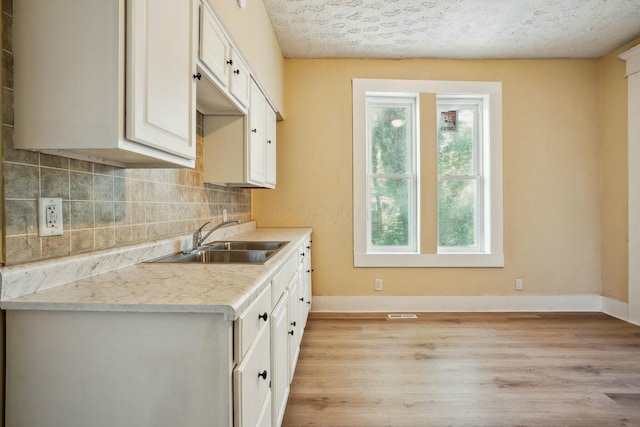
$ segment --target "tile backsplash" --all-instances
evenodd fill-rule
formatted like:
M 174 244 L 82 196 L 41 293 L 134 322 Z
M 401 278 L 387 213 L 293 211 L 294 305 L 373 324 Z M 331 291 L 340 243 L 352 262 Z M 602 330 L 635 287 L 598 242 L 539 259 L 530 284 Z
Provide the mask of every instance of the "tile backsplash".
M 195 169 L 122 169 L 100 164 L 14 149 L 9 138 L 5 138 L 4 184 L 5 198 L 5 264 L 12 264 L 149 241 L 192 232 L 205 221 L 222 222 L 222 209 L 227 209 L 230 218 L 239 218 L 243 221 L 251 220 L 251 190 L 204 184 L 200 154 Z M 64 232 L 62 236 L 38 237 L 37 197 L 59 197 L 63 199 Z M 198 154 L 202 152 L 202 136 L 198 131 Z M 10 125 L 5 124 L 5 135 L 11 133 Z M 197 121 L 202 122 L 200 114 Z
M 197 116 L 197 157 L 195 169 L 125 169 L 94 163 L 13 148 L 13 59 L 11 25 L 12 17 L 12 1 L 2 1 L 3 32 L 2 37 L 2 135 L 4 158 L 2 166 L 4 179 L 4 263 L 9 265 L 150 241 L 192 232 L 205 221 L 222 222 L 222 209 L 227 209 L 230 218 L 238 218 L 244 221 L 251 219 L 251 190 L 212 185 L 203 183 L 202 154 L 203 150 L 202 115 Z M 37 197 L 59 197 L 63 199 L 64 235 L 39 238 L 38 233 Z

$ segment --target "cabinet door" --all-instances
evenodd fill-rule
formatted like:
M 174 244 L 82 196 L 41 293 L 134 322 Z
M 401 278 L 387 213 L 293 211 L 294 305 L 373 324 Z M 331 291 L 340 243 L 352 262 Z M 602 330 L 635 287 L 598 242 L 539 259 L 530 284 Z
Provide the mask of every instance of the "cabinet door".
M 299 288 L 298 284 L 299 280 L 299 274 L 296 272 L 292 279 L 289 289 L 289 305 L 288 309 L 289 329 L 289 333 L 288 337 L 289 341 L 289 382 L 292 381 L 299 352 L 300 337 L 301 331 L 298 315 L 298 310 Z
M 248 159 L 249 163 L 248 172 L 248 181 L 257 185 L 262 185 L 265 181 L 265 149 L 266 141 L 265 118 L 265 111 L 266 103 L 263 94 L 257 85 L 251 80 L 251 95 L 249 113 L 249 148 Z
M 218 79 L 218 83 L 223 87 L 228 87 L 229 77 L 230 45 L 220 25 L 217 21 L 212 12 L 205 3 L 200 6 L 200 26 L 201 32 L 199 57 L 202 62 L 213 74 Z
M 266 401 L 271 397 L 270 386 L 271 379 L 270 348 L 270 328 L 263 328 L 250 350 L 242 361 L 234 371 L 234 423 L 236 427 L 254 427 L 263 421 Z M 271 418 L 269 415 L 269 423 Z M 270 415 L 270 408 L 268 409 Z
M 312 277 L 311 254 L 311 242 L 309 241 L 305 246 L 303 254 L 305 254 L 302 261 L 301 289 L 300 293 L 301 295 L 299 316 L 302 329 L 306 326 L 307 317 L 311 307 L 312 299 Z
M 288 339 L 289 328 L 288 317 L 288 294 L 285 290 L 285 292 L 271 315 L 271 357 L 272 375 L 271 379 L 272 383 L 271 387 L 272 391 L 272 425 L 279 426 L 283 418 L 289 392 L 289 377 L 288 348 L 289 344 Z
M 127 4 L 127 63 L 126 86 L 127 108 L 126 135 L 128 139 L 164 151 L 191 159 L 195 159 L 195 53 L 197 30 L 197 14 L 198 10 L 196 0 L 188 1 L 186 8 L 183 0 L 165 0 L 161 2 L 150 0 L 129 0 Z
M 275 188 L 276 184 L 276 115 L 270 105 L 266 104 L 265 108 L 266 112 L 265 117 L 266 120 L 265 125 L 266 132 L 265 173 L 265 183 L 267 187 Z
M 242 60 L 232 47 L 230 50 L 230 62 L 231 71 L 229 85 L 229 90 L 242 105 L 248 106 L 249 102 L 249 94 L 251 82 L 251 78 L 249 70 L 246 64 Z

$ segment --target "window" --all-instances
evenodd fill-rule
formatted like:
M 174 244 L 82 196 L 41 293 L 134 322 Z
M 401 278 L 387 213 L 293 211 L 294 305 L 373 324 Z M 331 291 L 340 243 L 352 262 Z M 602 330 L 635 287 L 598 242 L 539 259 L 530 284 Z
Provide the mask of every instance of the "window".
M 483 130 L 483 98 L 452 98 L 437 96 L 437 157 L 438 179 L 438 253 L 463 252 L 475 253 L 484 251 L 485 196 L 484 181 L 486 174 L 483 165 L 483 151 L 485 136 Z
M 367 97 L 367 194 L 367 252 L 417 252 L 416 228 L 417 224 L 417 155 L 415 121 L 416 96 L 380 96 L 372 95 Z
M 502 245 L 502 164 L 501 141 L 501 84 L 494 82 L 469 82 L 353 79 L 354 266 L 359 267 L 500 267 L 504 265 Z

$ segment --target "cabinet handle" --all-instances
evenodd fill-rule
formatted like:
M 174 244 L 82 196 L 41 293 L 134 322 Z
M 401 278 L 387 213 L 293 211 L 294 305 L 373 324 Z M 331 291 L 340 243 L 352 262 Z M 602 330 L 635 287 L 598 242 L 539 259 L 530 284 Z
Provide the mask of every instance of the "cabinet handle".
M 295 327 L 296 326 L 296 322 L 295 321 L 290 324 Z
M 229 65 L 233 65 L 233 60 L 231 59 L 229 60 L 228 60 L 225 62 Z
M 307 305 L 308 303 L 310 306 L 311 302 L 312 301 L 307 301 Z
M 267 376 L 267 370 L 262 371 L 264 372 L 258 373 L 258 377 L 262 377 L 262 379 L 266 380 Z
M 289 334 L 292 336 L 294 335 L 294 331 L 292 330 L 288 332 L 290 333 Z
M 255 128 L 250 131 L 253 133 L 257 133 L 257 128 Z
M 304 302 L 304 298 L 303 297 L 298 299 L 301 300 L 299 301 Z
M 302 253 L 299 255 L 304 256 L 305 256 L 305 253 Z
M 309 269 L 311 270 L 307 270 L 307 273 L 311 273 L 314 272 L 314 269 Z
M 260 314 L 259 317 L 259 319 L 264 319 L 262 320 L 267 321 L 268 317 L 268 314 L 265 312 L 264 314 Z
M 237 69 L 233 71 L 233 74 L 235 74 L 239 76 L 240 75 L 240 71 L 241 70 Z
M 199 80 L 201 80 L 202 76 L 202 74 L 198 72 L 198 73 L 193 75 L 193 78 Z

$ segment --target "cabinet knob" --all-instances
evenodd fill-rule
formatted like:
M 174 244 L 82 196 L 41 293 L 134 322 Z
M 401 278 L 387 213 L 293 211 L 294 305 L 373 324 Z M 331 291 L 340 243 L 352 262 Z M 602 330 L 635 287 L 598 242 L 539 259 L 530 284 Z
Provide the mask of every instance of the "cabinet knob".
M 307 301 L 307 305 L 308 303 L 310 306 L 311 302 L 312 301 Z
M 299 255 L 304 256 L 305 256 L 305 253 L 302 253 Z
M 241 70 L 237 69 L 233 71 L 233 74 L 235 74 L 239 76 L 240 72 L 240 71 Z
M 259 315 L 259 319 L 261 319 L 265 321 L 267 321 L 268 317 L 268 315 L 265 311 L 265 313 Z
M 193 75 L 193 78 L 199 80 L 201 80 L 202 76 L 202 74 L 198 72 L 198 73 Z
M 271 140 L 267 140 L 267 143 L 270 144 L 273 142 Z
M 225 62 L 229 65 L 233 65 L 233 60 L 231 59 L 229 60 L 228 60 Z
M 304 298 L 303 297 L 298 299 L 301 300 L 299 301 L 304 302 Z
M 290 333 L 289 334 L 292 336 L 294 335 L 294 331 L 292 330 L 288 332 Z
M 266 380 L 267 378 L 267 370 L 262 371 L 264 372 L 258 373 L 258 377 L 262 377 L 262 379 Z
M 291 325 L 295 327 L 296 325 L 296 321 L 292 322 L 291 321 Z
M 257 133 L 257 128 L 255 128 L 250 131 L 253 133 Z

